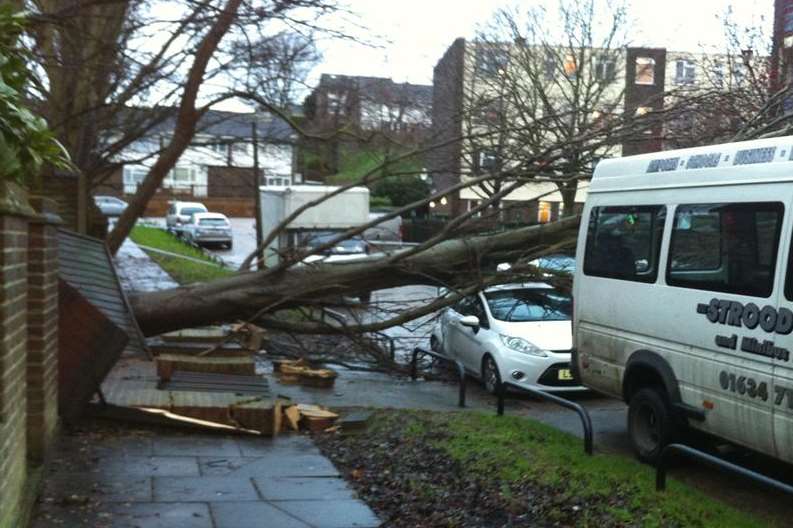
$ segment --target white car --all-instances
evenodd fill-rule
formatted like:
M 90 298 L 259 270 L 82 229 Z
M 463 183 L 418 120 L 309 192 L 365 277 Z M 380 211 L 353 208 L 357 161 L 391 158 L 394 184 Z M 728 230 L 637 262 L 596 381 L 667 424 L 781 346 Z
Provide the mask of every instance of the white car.
M 205 213 L 195 213 L 191 216 L 189 221 L 182 226 L 182 235 L 187 241 L 192 242 L 198 245 L 211 245 L 209 244 L 221 245 L 229 249 L 233 247 L 233 237 L 230 222 L 224 214 L 204 212 Z
M 183 226 L 189 222 L 193 213 L 205 213 L 209 211 L 204 204 L 197 202 L 189 202 L 175 201 L 170 203 L 166 218 L 166 226 L 168 230 L 176 233 L 181 236 L 183 230 Z
M 570 368 L 572 341 L 572 299 L 548 284 L 539 282 L 501 285 L 489 288 L 472 296 L 465 297 L 443 312 L 431 336 L 431 348 L 449 357 L 460 360 L 468 372 L 479 378 L 489 392 L 495 393 L 503 379 L 519 385 L 547 391 L 585 390 L 574 377 Z

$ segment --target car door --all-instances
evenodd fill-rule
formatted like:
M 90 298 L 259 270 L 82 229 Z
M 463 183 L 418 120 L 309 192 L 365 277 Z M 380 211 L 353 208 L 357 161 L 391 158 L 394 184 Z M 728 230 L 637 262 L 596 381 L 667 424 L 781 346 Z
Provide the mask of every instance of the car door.
M 475 315 L 487 326 L 487 321 L 483 306 L 478 296 L 468 296 L 461 300 L 455 307 L 456 317 L 450 319 L 448 325 L 450 338 L 450 352 L 455 358 L 460 360 L 468 370 L 478 373 L 480 369 L 482 347 L 478 336 L 481 330 L 464 326 L 460 323 L 460 319 L 465 316 Z

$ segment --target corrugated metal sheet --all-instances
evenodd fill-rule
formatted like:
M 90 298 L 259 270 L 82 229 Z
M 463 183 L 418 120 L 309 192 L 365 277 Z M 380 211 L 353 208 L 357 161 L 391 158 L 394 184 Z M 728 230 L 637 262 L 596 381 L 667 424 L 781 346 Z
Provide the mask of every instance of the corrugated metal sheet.
M 127 333 L 129 339 L 123 355 L 141 356 L 147 353 L 142 336 L 130 309 L 114 268 L 111 257 L 103 240 L 78 234 L 72 231 L 60 229 L 58 235 L 59 277 L 78 291 L 112 322 Z

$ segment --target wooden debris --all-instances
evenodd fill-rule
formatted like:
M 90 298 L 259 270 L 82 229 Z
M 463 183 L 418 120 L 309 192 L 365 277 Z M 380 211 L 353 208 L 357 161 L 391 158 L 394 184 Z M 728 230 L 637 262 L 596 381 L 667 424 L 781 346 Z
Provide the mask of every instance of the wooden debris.
M 231 433 L 249 435 L 262 435 L 259 431 L 191 417 L 179 414 L 161 408 L 144 408 L 122 407 L 108 404 L 104 405 L 89 404 L 87 408 L 89 415 L 97 418 L 119 420 L 128 423 L 137 423 L 167 427 L 172 427 L 191 430 L 212 431 L 226 434 Z
M 171 354 L 162 354 L 156 358 L 157 374 L 163 380 L 171 379 L 173 372 L 179 370 L 183 371 L 213 373 L 231 374 L 251 376 L 255 376 L 255 363 L 252 357 L 198 357 L 189 355 Z
M 286 383 L 293 383 L 295 376 L 300 384 L 320 387 L 332 387 L 338 374 L 334 371 L 326 368 L 312 368 L 308 362 L 302 359 L 296 360 L 277 360 L 273 361 L 274 372 L 280 375 L 279 379 Z
M 321 432 L 329 427 L 333 426 L 339 415 L 317 405 L 301 404 L 297 405 L 307 429 L 312 432 Z
M 253 352 L 258 352 L 260 349 L 265 336 L 265 329 L 251 323 L 245 323 L 243 324 L 236 324 L 231 327 L 233 332 L 239 335 L 239 340 L 242 345 Z
M 301 413 L 297 405 L 292 405 L 284 408 L 284 417 L 286 418 L 286 422 L 293 431 L 299 431 L 299 424 L 301 417 Z
M 211 326 L 207 327 L 186 329 L 167 333 L 161 335 L 161 338 L 166 341 L 181 341 L 211 343 L 222 341 L 228 337 L 228 330 L 221 326 Z

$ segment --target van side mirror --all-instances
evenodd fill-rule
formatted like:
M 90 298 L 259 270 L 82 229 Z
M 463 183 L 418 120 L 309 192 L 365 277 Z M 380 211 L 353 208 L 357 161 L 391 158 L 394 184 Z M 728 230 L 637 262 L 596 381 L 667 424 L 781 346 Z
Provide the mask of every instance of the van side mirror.
M 646 273 L 651 268 L 647 259 L 637 259 L 635 262 L 635 272 L 638 273 Z
M 462 326 L 470 327 L 476 334 L 480 327 L 480 322 L 478 317 L 473 315 L 469 315 L 461 318 L 459 321 Z

